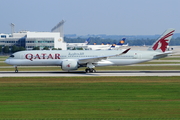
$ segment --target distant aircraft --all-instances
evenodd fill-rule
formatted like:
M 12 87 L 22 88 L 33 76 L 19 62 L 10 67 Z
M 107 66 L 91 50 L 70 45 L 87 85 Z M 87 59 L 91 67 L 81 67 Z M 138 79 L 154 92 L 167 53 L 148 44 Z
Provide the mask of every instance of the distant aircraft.
M 89 44 L 90 40 L 90 38 L 89 38 L 87 39 L 86 39 L 84 43 L 67 43 L 67 47 L 72 48 L 72 49 L 76 47 L 80 47 L 87 46 Z
M 167 29 L 157 41 L 153 44 L 151 48 L 145 51 L 140 51 L 130 50 L 130 48 L 125 50 L 102 50 L 104 51 L 98 50 L 100 51 L 94 50 L 96 51 L 90 50 L 53 50 L 45 51 L 41 50 L 27 51 L 23 51 L 17 52 L 13 54 L 7 59 L 6 58 L 5 63 L 16 66 L 15 67 L 15 72 L 18 72 L 17 66 L 60 66 L 62 70 L 68 71 L 75 70 L 76 70 L 81 67 L 86 67 L 85 72 L 96 72 L 95 67 L 102 66 L 116 66 L 127 65 L 145 62 L 148 61 L 165 57 L 166 57 L 173 52 L 169 51 L 166 51 L 168 45 L 170 41 L 175 30 L 171 28 L 172 29 Z
M 125 47 L 126 45 L 127 48 L 128 44 L 128 42 L 125 46 L 125 44 L 124 45 L 126 38 L 122 38 L 121 42 L 120 40 L 118 44 L 111 44 L 113 45 L 109 48 L 112 49 L 117 49 L 122 47 L 123 45 Z
M 116 46 L 116 44 L 109 45 L 111 44 L 104 45 L 104 43 L 103 43 L 100 45 L 96 45 L 96 43 L 93 44 L 95 45 L 88 45 L 90 41 L 90 38 L 89 38 L 83 43 L 67 43 L 67 47 L 72 49 L 77 48 L 83 48 L 89 50 L 108 50 L 117 49 L 123 46 L 128 46 L 128 44 L 124 45 L 125 41 L 125 38 L 124 38 L 120 41 L 119 42 Z
M 103 45 L 105 44 L 97 45 L 87 45 L 87 49 L 92 50 L 110 50 L 119 48 L 123 46 L 128 46 L 128 44 L 126 45 L 124 45 L 125 41 L 126 38 L 122 38 L 121 42 L 120 40 L 118 44 L 114 44 L 110 45 L 111 44 Z
M 90 38 L 88 38 L 85 42 L 87 46 L 89 44 L 90 40 Z

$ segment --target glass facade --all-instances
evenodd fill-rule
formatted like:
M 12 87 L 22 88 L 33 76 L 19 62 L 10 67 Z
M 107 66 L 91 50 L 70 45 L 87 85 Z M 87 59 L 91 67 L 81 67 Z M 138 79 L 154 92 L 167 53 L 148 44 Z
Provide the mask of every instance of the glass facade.
M 31 50 L 35 47 L 40 47 L 40 49 L 44 49 L 42 48 L 47 47 L 50 49 L 54 48 L 54 38 L 28 38 L 24 37 L 22 38 L 8 38 L 0 39 L 0 46 L 7 46 L 11 47 L 11 46 L 15 45 L 20 47 L 21 46 L 27 49 L 27 50 Z
M 51 49 L 54 48 L 54 38 L 26 38 L 26 49 L 29 50 L 34 48 L 35 47 L 40 47 L 40 49 L 44 49 L 42 48 L 47 47 Z
M 1 39 L 0 41 L 0 45 L 3 46 L 13 46 L 13 45 L 25 47 L 25 38 L 7 38 L 5 39 Z
M 6 38 L 6 35 L 1 35 L 1 38 Z

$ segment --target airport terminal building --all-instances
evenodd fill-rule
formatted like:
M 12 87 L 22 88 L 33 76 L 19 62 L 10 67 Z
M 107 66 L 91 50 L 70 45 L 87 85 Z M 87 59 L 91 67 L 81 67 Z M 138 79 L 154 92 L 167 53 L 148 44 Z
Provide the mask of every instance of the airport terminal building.
M 57 48 L 64 50 L 68 49 L 67 48 L 65 41 L 64 43 L 63 27 L 64 21 L 60 21 L 51 31 L 52 32 L 39 32 L 21 31 L 16 33 L 12 32 L 12 34 L 1 34 L 0 32 L 0 47 L 1 45 L 3 49 L 4 46 L 9 46 L 10 50 L 12 46 L 15 45 L 19 47 L 23 47 L 27 50 L 31 50 L 35 47 L 40 47 L 40 49 L 44 49 L 42 48 L 47 47 L 50 49 Z
M 20 32 L 11 34 L 13 35 L 5 34 L 0 34 L 0 46 L 5 47 L 3 46 L 8 46 L 10 47 L 14 45 L 18 46 L 22 46 L 23 47 L 27 49 L 25 50 L 32 50 L 33 48 L 39 46 L 41 50 L 42 49 L 46 46 L 50 49 L 57 48 L 61 48 L 62 50 L 66 50 L 66 43 L 64 42 L 62 37 L 60 37 L 60 33 L 58 32 L 35 32 L 22 31 Z

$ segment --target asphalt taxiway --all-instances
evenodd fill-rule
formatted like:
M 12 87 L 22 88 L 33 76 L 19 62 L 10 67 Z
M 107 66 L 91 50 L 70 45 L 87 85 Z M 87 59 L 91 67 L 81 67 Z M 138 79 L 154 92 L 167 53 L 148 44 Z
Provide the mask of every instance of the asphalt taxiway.
M 0 77 L 56 77 L 61 76 L 65 77 L 82 76 L 180 76 L 180 70 L 146 70 L 148 71 L 144 70 L 140 71 L 136 70 L 130 71 L 98 71 L 95 73 L 86 73 L 83 71 L 63 72 L 65 71 L 24 71 L 16 73 L 13 71 L 0 71 Z

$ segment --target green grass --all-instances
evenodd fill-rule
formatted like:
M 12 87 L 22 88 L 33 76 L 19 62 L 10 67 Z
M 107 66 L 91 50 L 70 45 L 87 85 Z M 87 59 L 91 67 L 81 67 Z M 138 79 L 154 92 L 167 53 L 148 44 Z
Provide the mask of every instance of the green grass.
M 4 61 L 10 56 L 0 56 L 0 61 Z
M 0 66 L 11 66 L 13 65 L 9 65 L 4 62 L 0 62 Z
M 151 62 L 138 63 L 141 64 L 180 64 L 180 61 L 178 62 L 166 61 L 168 62 L 158 62 L 150 61 Z
M 15 78 L 0 78 L 0 118 L 3 119 L 66 119 L 70 118 L 75 119 L 93 119 L 91 118 L 102 119 L 119 118 L 131 120 L 132 119 L 162 119 L 180 119 L 180 77 L 43 77 L 37 78 L 39 77 L 30 78 L 19 77 Z

